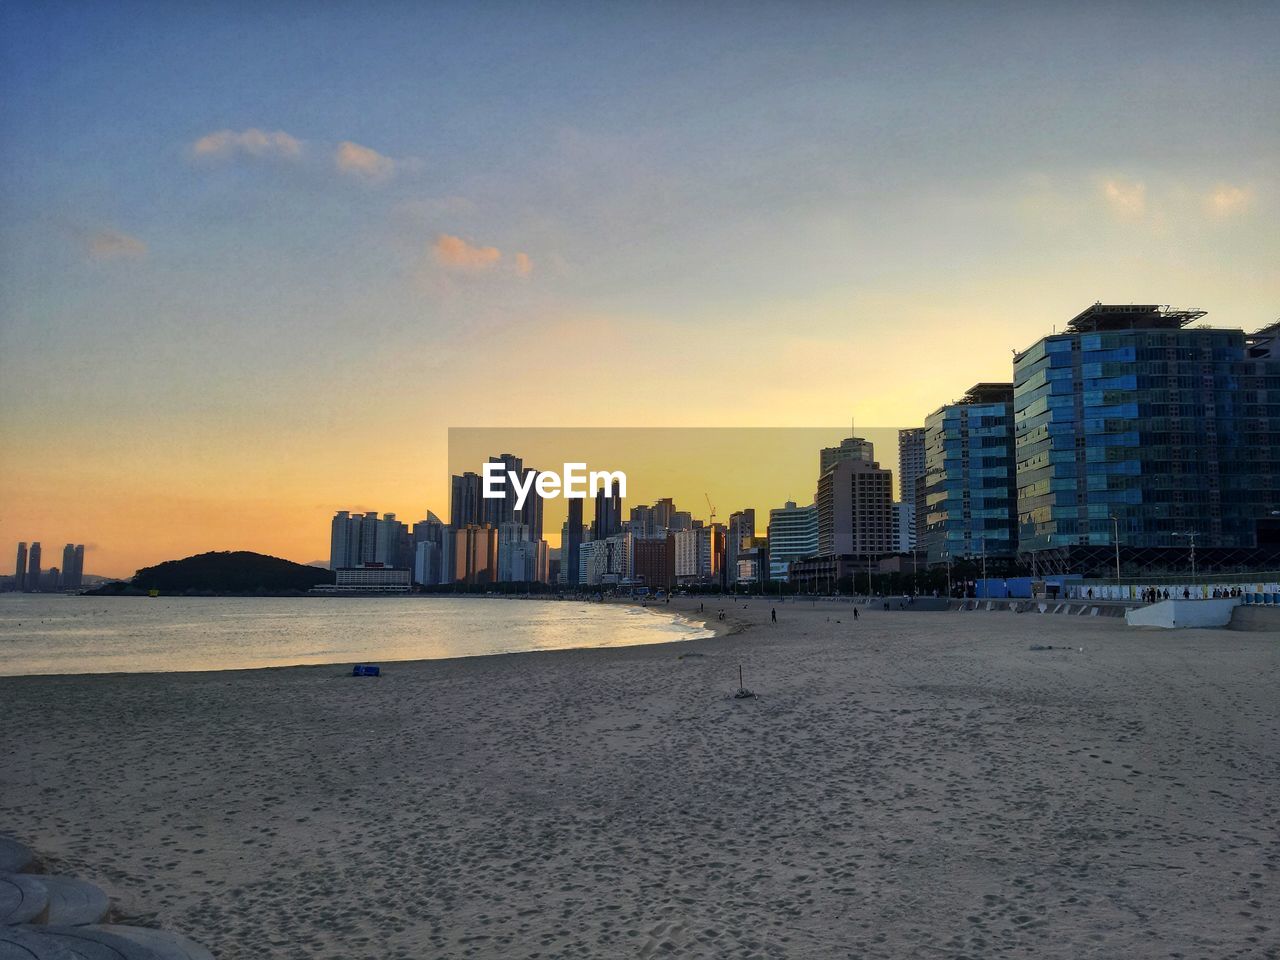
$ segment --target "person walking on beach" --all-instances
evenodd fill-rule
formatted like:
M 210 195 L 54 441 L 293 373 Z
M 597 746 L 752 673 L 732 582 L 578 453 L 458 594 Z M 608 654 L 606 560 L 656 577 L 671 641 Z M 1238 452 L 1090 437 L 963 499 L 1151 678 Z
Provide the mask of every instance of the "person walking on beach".
M 776 608 L 771 608 L 771 620 L 773 624 L 776 624 L 777 620 Z
M 859 612 L 856 606 L 853 609 L 853 614 L 855 622 L 859 619 Z

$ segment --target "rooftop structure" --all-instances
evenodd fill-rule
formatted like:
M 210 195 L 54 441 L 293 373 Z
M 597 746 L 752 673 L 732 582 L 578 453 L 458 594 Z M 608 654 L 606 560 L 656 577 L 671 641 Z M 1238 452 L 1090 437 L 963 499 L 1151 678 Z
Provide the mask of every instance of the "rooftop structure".
M 1198 309 L 1175 309 L 1166 305 L 1106 304 L 1095 302 L 1071 320 L 1067 326 L 1067 332 L 1080 333 L 1136 329 L 1179 329 L 1207 315 L 1206 311 Z
M 956 401 L 957 404 L 990 404 L 1008 402 L 1012 402 L 1014 386 L 1012 382 L 982 382 L 971 387 L 960 400 Z

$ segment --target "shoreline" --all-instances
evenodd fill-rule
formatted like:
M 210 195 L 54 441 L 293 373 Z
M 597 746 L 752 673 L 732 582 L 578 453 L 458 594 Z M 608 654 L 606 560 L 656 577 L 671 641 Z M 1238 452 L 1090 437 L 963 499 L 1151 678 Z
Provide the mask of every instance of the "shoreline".
M 130 670 L 87 672 L 0 674 L 0 684 L 27 679 L 148 677 L 181 676 L 214 676 L 299 670 L 342 669 L 348 672 L 354 661 L 401 667 L 411 665 L 442 663 L 535 655 L 562 654 L 570 652 L 611 651 L 660 647 L 704 641 L 741 632 L 745 627 L 735 622 L 708 620 L 697 614 L 689 615 L 687 611 L 670 610 L 654 605 L 647 607 L 632 601 L 605 601 L 613 606 L 631 607 L 653 613 L 691 629 L 703 629 L 712 632 L 710 637 L 694 636 L 620 645 L 574 646 L 425 658 L 387 659 L 368 657 L 361 661 L 347 659 L 313 663 L 295 663 L 184 670 Z M 563 602 L 598 605 L 591 601 L 567 600 Z M 476 597 L 477 600 L 507 599 L 496 597 Z M 227 599 L 261 599 L 256 597 L 230 597 Z M 191 597 L 182 599 L 212 599 Z

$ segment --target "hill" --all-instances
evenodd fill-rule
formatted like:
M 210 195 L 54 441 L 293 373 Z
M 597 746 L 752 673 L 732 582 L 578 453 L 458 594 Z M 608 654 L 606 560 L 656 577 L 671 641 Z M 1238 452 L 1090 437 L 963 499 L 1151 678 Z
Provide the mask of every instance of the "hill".
M 90 593 L 104 595 L 143 593 L 156 589 L 162 595 L 185 594 L 276 594 L 305 592 L 317 584 L 334 582 L 332 572 L 278 558 L 246 551 L 211 552 L 162 563 L 138 570 L 130 581 L 109 584 Z

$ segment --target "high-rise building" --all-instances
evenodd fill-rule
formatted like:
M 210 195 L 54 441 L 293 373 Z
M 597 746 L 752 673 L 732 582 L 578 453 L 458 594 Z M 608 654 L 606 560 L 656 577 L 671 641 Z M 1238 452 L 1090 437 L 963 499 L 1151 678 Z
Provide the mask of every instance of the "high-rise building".
M 79 585 L 75 581 L 75 544 L 69 543 L 64 546 L 61 571 L 61 586 L 65 589 L 70 589 Z
M 536 486 L 539 471 L 529 467 L 525 467 L 522 483 L 528 484 L 528 493 L 522 508 L 514 512 L 514 519 L 528 527 L 528 538 L 530 542 L 536 542 L 543 539 L 545 506 L 544 500 L 541 495 L 537 493 Z
M 41 545 L 39 541 L 31 543 L 28 554 L 27 571 L 24 590 L 30 592 L 41 590 L 41 577 L 42 573 L 41 562 Z
M 579 552 L 579 583 L 584 586 L 613 585 L 632 582 L 633 574 L 633 560 L 632 551 L 635 540 L 629 533 L 619 533 L 603 539 L 592 539 L 581 544 Z
M 672 522 L 675 511 L 674 503 L 672 498 L 665 498 L 655 501 L 653 507 L 653 522 L 655 531 L 665 531 L 673 528 Z
M 714 523 L 676 531 L 673 535 L 674 555 L 674 572 L 677 583 L 725 583 L 726 528 L 723 524 Z
M 502 582 L 525 583 L 548 581 L 548 549 L 545 540 L 530 540 L 527 525 L 515 522 L 501 524 L 498 536 L 498 580 Z
M 568 517 L 564 527 L 561 552 L 562 557 L 561 572 L 567 586 L 574 587 L 580 584 L 580 548 L 583 541 L 583 500 L 579 498 L 572 498 L 567 500 Z
M 497 580 L 498 547 L 498 530 L 490 525 L 468 524 L 454 531 L 453 568 L 452 582 L 461 582 L 467 584 L 491 584 Z
M 922 536 L 918 544 L 930 563 L 980 557 L 1013 557 L 1017 550 L 1017 492 L 1013 402 L 1014 392 L 1012 383 L 978 383 L 960 400 L 938 408 L 926 418 L 926 472 L 923 485 L 926 510 L 924 521 L 916 525 Z
M 77 588 L 83 586 L 84 580 L 84 563 L 85 547 L 82 543 L 75 546 L 74 555 L 74 579 L 73 586 Z
M 635 581 L 654 589 L 667 589 L 675 584 L 674 562 L 675 558 L 674 534 L 666 534 L 660 537 L 633 538 L 632 549 L 632 575 Z
M 451 476 L 450 501 L 450 526 L 456 530 L 469 524 L 479 524 L 485 520 L 484 506 L 485 501 L 482 496 L 482 479 L 479 474 L 472 472 L 465 472 L 461 475 Z
M 926 471 L 925 452 L 925 427 L 904 428 L 898 431 L 899 445 L 899 467 L 898 471 L 899 501 L 912 507 L 912 527 L 903 531 L 909 543 L 907 550 L 915 550 L 921 538 L 921 530 L 924 508 L 923 478 Z
M 755 509 L 748 508 L 731 514 L 727 527 L 726 554 L 726 581 L 731 584 L 744 580 L 754 580 L 756 572 L 752 561 L 740 558 L 739 555 L 750 548 L 755 538 Z
M 644 505 L 632 507 L 629 514 L 628 527 L 633 536 L 639 539 L 649 539 L 665 535 L 665 529 L 657 528 L 655 516 L 655 507 Z
M 329 565 L 331 570 L 350 569 L 376 563 L 388 568 L 412 569 L 414 564 L 414 544 L 405 524 L 396 520 L 395 514 L 387 513 L 380 519 L 375 511 L 354 515 L 347 511 L 337 511 L 331 522 L 330 552 Z
M 1043 560 L 1048 552 L 1114 544 L 1116 535 L 1127 550 L 1185 549 L 1193 536 L 1198 548 L 1256 548 L 1270 526 L 1280 468 L 1280 359 L 1274 352 L 1274 325 L 1248 337 L 1242 330 L 1188 327 L 1206 312 L 1149 305 L 1105 305 L 1098 302 L 1070 320 L 1064 333 L 1045 336 L 1014 359 L 1014 403 L 1019 548 Z
M 352 551 L 351 538 L 353 528 L 352 517 L 348 511 L 336 511 L 331 523 L 331 538 L 329 568 L 333 570 L 351 567 L 357 565 L 351 562 Z
M 622 496 L 615 485 L 607 494 L 603 487 L 597 490 L 595 498 L 595 517 L 592 530 L 594 540 L 604 540 L 622 531 Z
M 373 562 L 390 568 L 411 569 L 413 564 L 413 548 L 408 528 L 403 522 L 398 521 L 394 513 L 387 513 L 375 524 L 375 542 Z
M 818 523 L 816 506 L 812 504 L 799 508 L 794 501 L 787 501 L 784 507 L 770 510 L 769 523 L 767 531 L 770 557 L 771 579 L 788 581 L 789 564 L 793 561 L 815 556 L 818 552 Z
M 881 556 L 893 552 L 892 471 L 880 467 L 877 462 L 858 459 L 839 460 L 819 478 L 816 502 L 818 521 L 819 554 L 823 556 Z
M 362 515 L 358 530 L 358 537 L 352 566 L 359 566 L 375 562 L 377 552 L 378 516 L 376 511 L 369 511 Z
M 481 503 L 482 521 L 496 528 L 515 520 L 517 495 L 509 479 L 508 473 L 523 478 L 525 471 L 522 459 L 508 453 L 489 457 L 489 463 L 500 463 L 503 467 L 502 477 L 503 481 L 501 488 L 503 493 L 501 498 L 482 498 Z
M 915 526 L 915 518 L 914 504 L 896 501 L 893 504 L 893 531 L 894 551 L 898 553 L 909 553 L 915 550 L 915 539 L 913 533 Z
M 419 584 L 430 586 L 442 583 L 444 557 L 440 543 L 427 540 L 422 540 L 415 543 L 415 555 L 413 569 L 413 581 Z
M 873 443 L 863 438 L 852 436 L 844 439 L 837 447 L 822 448 L 820 452 L 820 475 L 827 473 L 836 463 L 854 460 L 866 463 L 874 462 L 874 448 Z
M 17 551 L 14 580 L 14 590 L 20 592 L 26 590 L 26 580 L 28 557 L 28 548 L 26 542 L 18 542 Z

